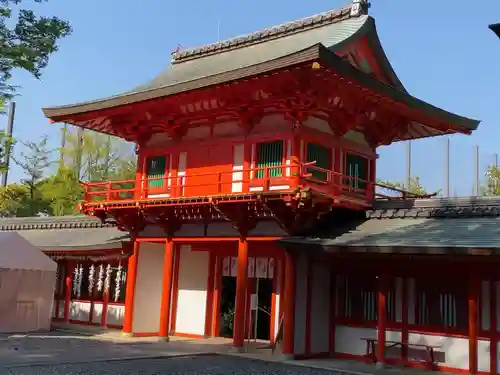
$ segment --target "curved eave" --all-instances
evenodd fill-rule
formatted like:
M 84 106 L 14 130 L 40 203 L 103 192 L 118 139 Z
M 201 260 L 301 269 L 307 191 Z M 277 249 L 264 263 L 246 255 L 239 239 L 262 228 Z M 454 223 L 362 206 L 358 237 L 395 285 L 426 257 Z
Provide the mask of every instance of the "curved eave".
M 500 23 L 496 23 L 498 24 L 493 24 L 489 25 L 489 27 L 500 39 Z
M 383 74 L 388 80 L 391 85 L 402 91 L 407 92 L 401 81 L 396 74 L 381 44 L 376 27 L 375 20 L 371 17 L 367 17 L 367 20 L 359 30 L 349 38 L 346 39 L 342 42 L 337 44 L 330 49 L 335 52 L 341 51 L 347 45 L 364 36 L 368 39 L 368 42 L 376 60 L 380 65 Z
M 329 68 L 338 73 L 355 81 L 362 87 L 373 90 L 382 95 L 393 99 L 411 108 L 423 111 L 426 115 L 437 119 L 466 132 L 476 130 L 480 122 L 472 119 L 457 115 L 434 106 L 410 95 L 405 91 L 384 83 L 368 74 L 361 71 L 343 60 L 329 49 L 321 44 L 316 44 L 308 48 L 278 58 L 254 65 L 182 83 L 111 98 L 102 101 L 90 102 L 79 105 L 51 108 L 47 108 L 43 110 L 46 116 L 55 121 L 60 121 L 72 115 L 105 109 L 177 94 L 193 90 L 205 88 L 268 73 L 313 61 L 320 61 L 322 65 Z

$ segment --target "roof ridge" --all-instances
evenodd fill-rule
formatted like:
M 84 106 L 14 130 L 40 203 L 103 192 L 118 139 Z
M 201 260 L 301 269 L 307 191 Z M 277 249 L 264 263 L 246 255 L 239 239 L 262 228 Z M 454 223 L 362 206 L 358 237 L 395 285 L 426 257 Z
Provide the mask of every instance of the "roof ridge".
M 44 229 L 68 229 L 91 228 L 100 228 L 113 227 L 116 225 L 108 224 L 104 224 L 98 219 L 85 216 L 51 216 L 47 217 L 24 217 L 4 218 L 0 218 L 0 231 L 10 231 Z
M 336 8 L 310 16 L 270 27 L 243 35 L 238 36 L 197 47 L 182 50 L 179 45 L 172 53 L 172 63 L 180 63 L 184 61 L 236 48 L 239 48 L 269 40 L 283 37 L 308 29 L 314 28 L 341 21 L 346 19 L 359 17 L 368 13 L 367 11 L 369 4 L 367 0 L 353 0 L 352 4 L 341 8 Z

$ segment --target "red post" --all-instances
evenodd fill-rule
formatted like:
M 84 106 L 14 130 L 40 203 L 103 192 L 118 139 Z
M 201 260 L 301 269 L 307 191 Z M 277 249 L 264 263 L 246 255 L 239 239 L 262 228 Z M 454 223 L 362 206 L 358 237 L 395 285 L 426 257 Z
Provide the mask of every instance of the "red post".
M 245 321 L 246 294 L 248 281 L 247 277 L 248 267 L 248 243 L 246 238 L 240 237 L 238 244 L 238 265 L 237 274 L 236 297 L 236 305 L 233 328 L 233 346 L 239 350 L 243 349 L 244 345 Z
M 378 327 L 377 336 L 377 363 L 379 366 L 383 366 L 385 362 L 385 346 L 386 338 L 387 312 L 386 308 L 387 288 L 387 277 L 384 275 L 379 275 L 377 284 L 378 288 L 378 299 L 377 308 L 378 318 L 377 329 Z
M 333 358 L 335 355 L 335 339 L 336 321 L 337 315 L 336 317 L 337 305 L 337 275 L 334 271 L 333 266 L 330 269 L 330 290 L 329 313 L 330 317 L 329 328 L 329 356 Z
M 469 281 L 468 306 L 468 311 L 469 319 L 468 323 L 469 327 L 469 374 L 477 374 L 478 368 L 478 313 L 479 291 L 480 284 L 478 279 L 474 276 L 472 276 Z
M 164 265 L 162 287 L 162 294 L 160 316 L 160 323 L 159 336 L 167 341 L 168 341 L 169 337 L 170 315 L 172 288 L 174 252 L 174 244 L 171 238 L 168 237 L 165 244 Z
M 294 345 L 294 341 L 295 293 L 295 286 L 296 282 L 295 277 L 295 260 L 293 255 L 288 252 L 285 252 L 285 278 L 284 283 L 283 316 L 283 343 L 282 352 L 285 357 L 292 359 L 293 357 Z
M 489 296 L 490 300 L 490 308 L 489 312 L 490 316 L 490 330 L 491 334 L 490 347 L 490 374 L 497 374 L 498 370 L 497 362 L 498 344 L 496 339 L 497 327 L 497 298 L 496 281 L 493 277 L 490 280 Z
M 404 364 L 406 365 L 408 362 L 408 347 L 407 345 L 409 341 L 408 320 L 408 277 L 401 277 L 401 289 L 402 287 L 401 295 L 401 306 L 402 310 L 401 315 L 401 325 L 402 337 L 401 342 L 402 340 L 403 345 L 401 349 L 401 356 Z
M 133 313 L 134 307 L 136 279 L 137 277 L 137 270 L 139 254 L 140 247 L 140 243 L 134 237 L 133 248 L 133 254 L 129 257 L 128 266 L 127 278 L 126 285 L 126 289 L 125 308 L 123 330 L 122 334 L 126 336 L 131 336 L 132 334 Z
M 72 290 L 73 277 L 72 262 L 70 261 L 66 261 L 66 265 L 65 286 L 65 291 L 64 312 L 64 322 L 68 322 L 69 320 L 70 303 Z

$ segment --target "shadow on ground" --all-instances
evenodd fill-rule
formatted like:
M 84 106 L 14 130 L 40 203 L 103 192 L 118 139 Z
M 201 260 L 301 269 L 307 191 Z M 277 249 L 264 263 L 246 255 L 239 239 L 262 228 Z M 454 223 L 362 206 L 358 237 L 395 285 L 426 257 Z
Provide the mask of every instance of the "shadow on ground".
M 183 340 L 166 342 L 155 339 L 120 338 L 118 334 L 112 335 L 109 331 L 77 332 L 63 332 L 56 330 L 50 332 L 25 335 L 11 335 L 0 337 L 0 366 L 8 366 L 24 364 L 45 364 L 68 363 L 118 359 L 145 358 L 217 353 L 223 354 L 231 350 L 231 343 L 218 341 L 214 339 L 200 340 Z

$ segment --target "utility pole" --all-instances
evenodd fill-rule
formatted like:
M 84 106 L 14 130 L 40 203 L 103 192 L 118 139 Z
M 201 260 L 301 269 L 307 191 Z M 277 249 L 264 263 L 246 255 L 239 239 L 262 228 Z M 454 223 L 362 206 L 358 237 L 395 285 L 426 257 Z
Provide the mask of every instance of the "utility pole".
M 446 136 L 445 155 L 445 196 L 448 197 L 450 196 L 450 138 Z
M 474 148 L 474 188 L 473 190 L 476 197 L 480 195 L 479 188 L 479 147 L 477 144 Z
M 409 140 L 408 142 L 407 140 L 406 159 L 406 181 L 407 179 L 406 188 L 409 189 L 410 189 L 411 181 L 411 140 Z
M 7 129 L 5 134 L 8 139 L 12 138 L 15 115 L 16 104 L 13 100 L 9 104 L 9 111 Z M 12 149 L 10 144 L 8 142 L 4 149 L 5 154 L 5 158 L 4 162 L 5 166 L 5 171 L 2 177 L 2 188 L 7 186 L 9 168 L 11 153 Z

